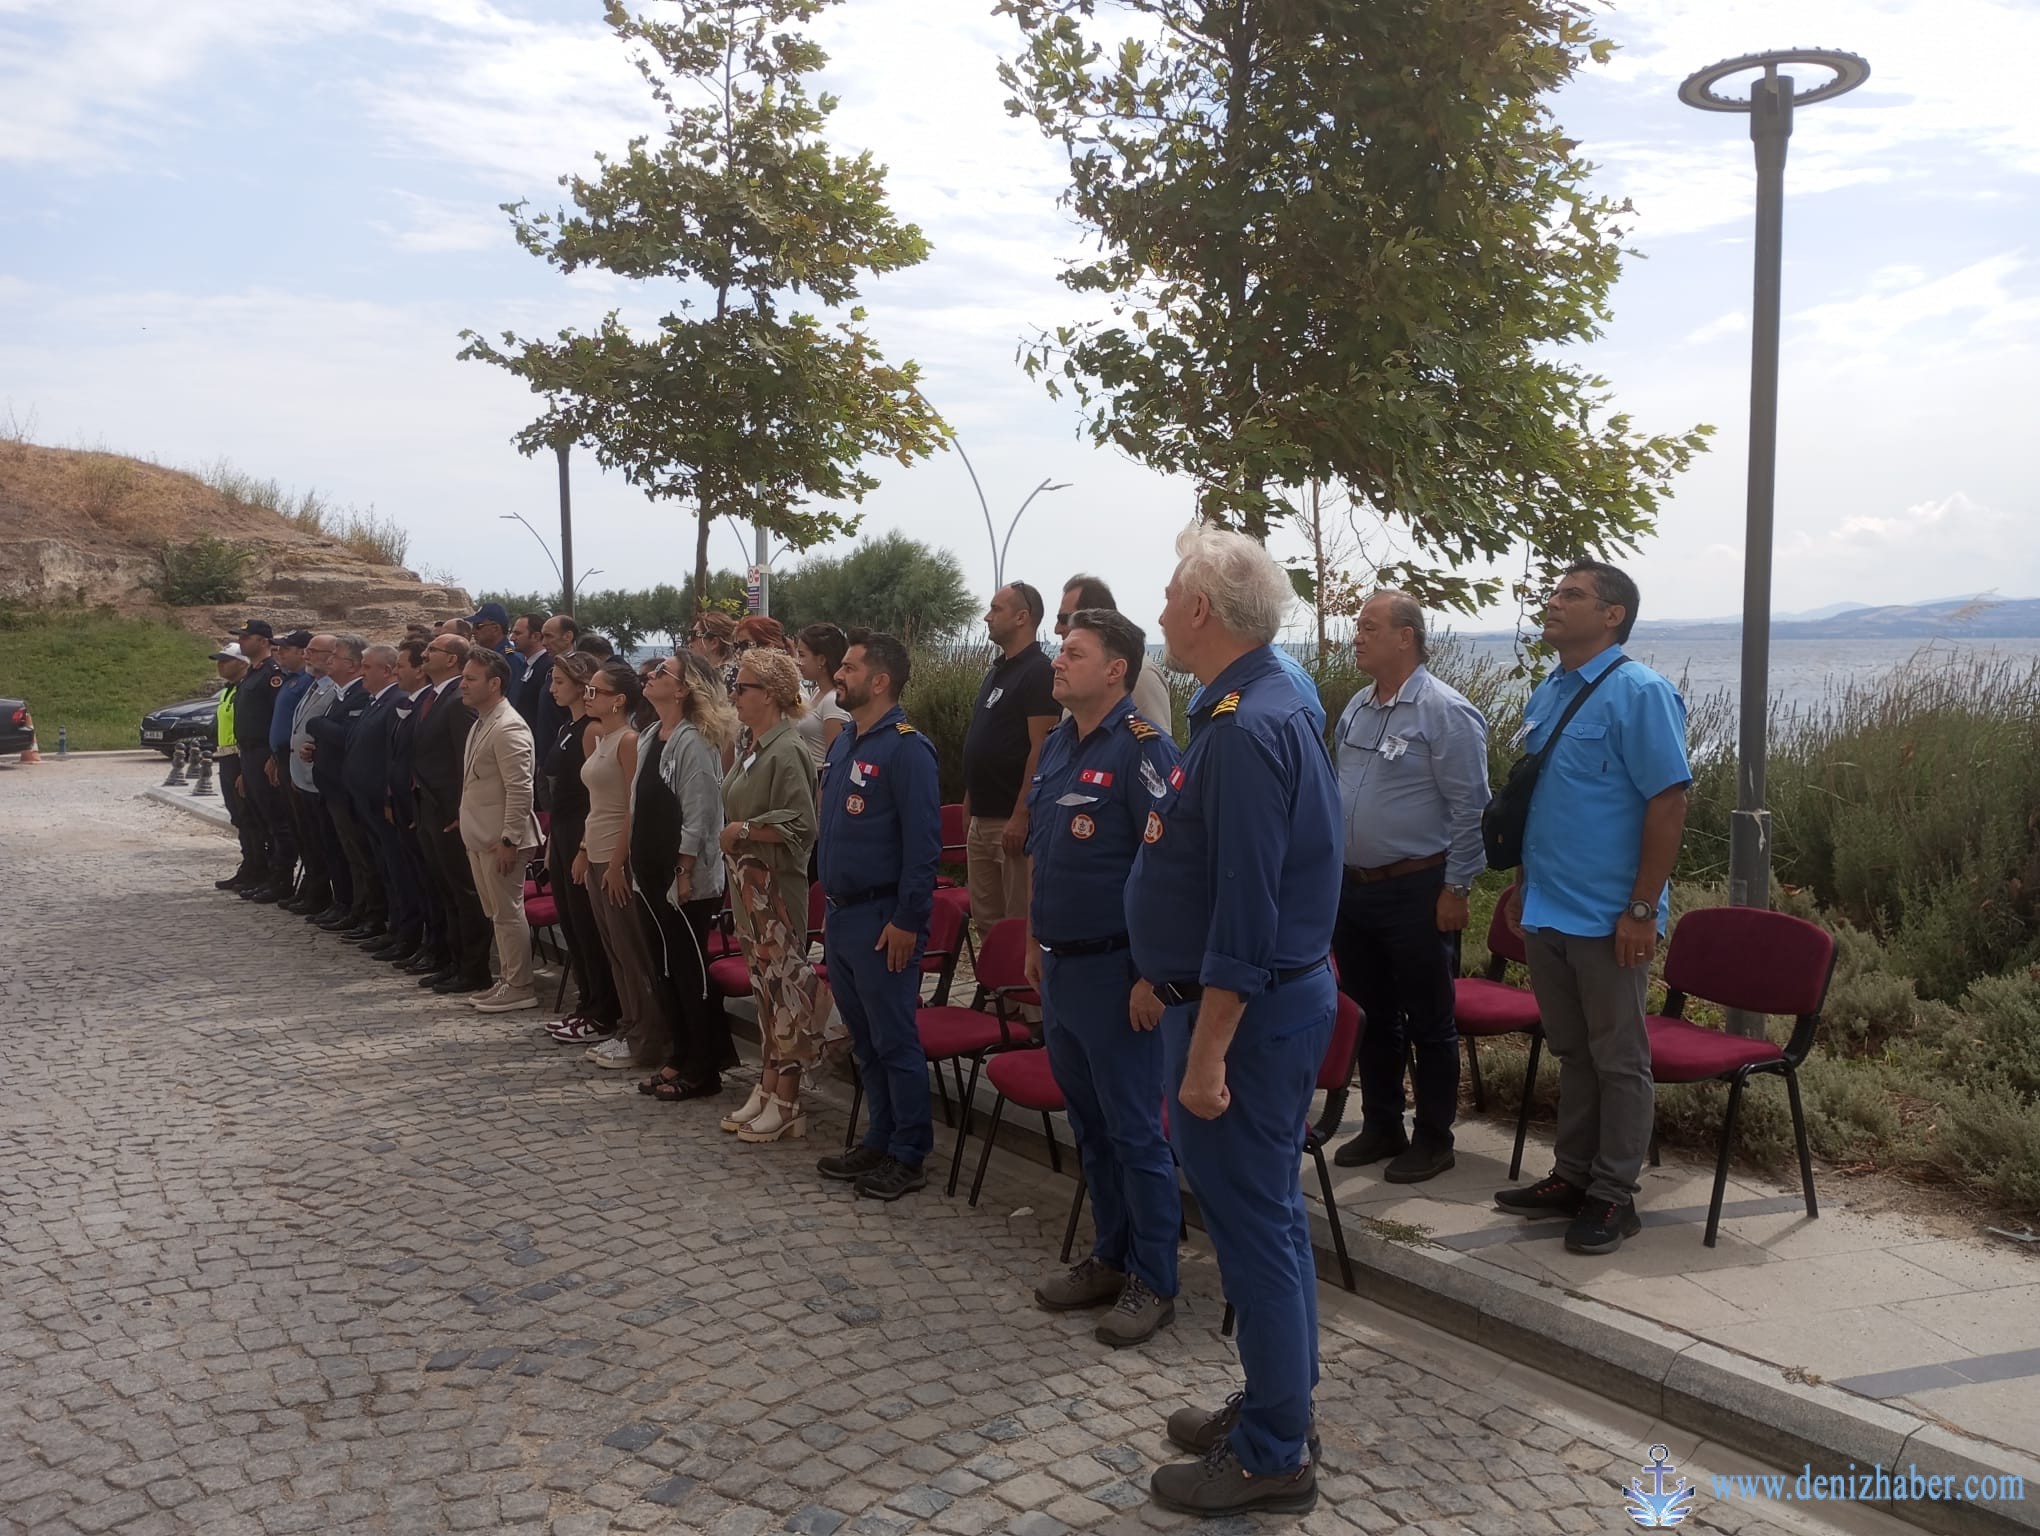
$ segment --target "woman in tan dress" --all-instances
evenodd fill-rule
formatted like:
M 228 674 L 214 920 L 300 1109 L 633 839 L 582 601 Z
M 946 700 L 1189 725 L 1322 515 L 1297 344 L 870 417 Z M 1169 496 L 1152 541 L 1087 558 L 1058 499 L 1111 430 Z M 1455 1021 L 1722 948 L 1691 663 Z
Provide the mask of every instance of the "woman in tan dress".
M 808 859 L 818 825 L 815 775 L 811 757 L 792 725 L 804 709 L 797 666 L 788 654 L 759 647 L 743 654 L 731 696 L 751 742 L 728 770 L 723 785 L 725 824 L 720 845 L 730 862 L 733 911 L 737 936 L 752 979 L 761 1035 L 762 1081 L 747 1103 L 722 1121 L 722 1127 L 753 1143 L 803 1136 L 807 1125 L 799 1096 L 801 1072 L 815 1063 L 832 1000 L 807 958 Z

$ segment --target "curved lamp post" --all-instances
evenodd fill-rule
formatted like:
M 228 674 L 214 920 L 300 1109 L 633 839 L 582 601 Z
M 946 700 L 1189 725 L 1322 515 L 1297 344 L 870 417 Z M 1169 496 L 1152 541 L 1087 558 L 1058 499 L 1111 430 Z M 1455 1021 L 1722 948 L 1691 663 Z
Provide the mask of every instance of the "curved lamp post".
M 1782 249 L 1783 176 L 1795 107 L 1833 99 L 1861 85 L 1871 73 L 1869 63 L 1857 55 L 1830 49 L 1790 49 L 1732 58 L 1696 71 L 1679 86 L 1679 99 L 1698 110 L 1748 114 L 1757 170 L 1750 425 L 1739 711 L 1737 804 L 1731 820 L 1729 898 L 1731 904 L 1768 908 L 1770 892 L 1770 837 L 1765 798 L 1771 586 L 1775 500 Z M 1829 72 L 1831 78 L 1803 91 L 1780 66 L 1805 65 Z M 1761 69 L 1746 98 L 1724 96 L 1715 88 L 1727 78 Z M 1728 1026 L 1741 1034 L 1761 1034 L 1762 1018 L 1736 1010 L 1729 1014 Z
M 571 599 L 578 594 L 578 586 L 594 575 L 604 574 L 599 568 L 586 571 L 569 587 L 559 561 L 553 555 L 552 550 L 537 529 L 520 514 L 513 512 L 499 515 L 499 520 L 515 520 L 527 528 L 546 554 L 560 580 L 563 593 L 570 601 L 568 606 L 561 611 L 571 614 Z
M 1014 530 L 1032 501 L 1042 493 L 1068 488 L 1070 483 L 1057 483 L 1046 477 L 1023 501 L 1010 522 L 1003 542 L 996 532 L 989 506 L 974 468 L 959 440 L 953 436 L 950 440 L 964 463 L 980 503 L 986 524 L 994 565 L 994 593 L 1004 586 L 1003 572 L 1004 562 Z

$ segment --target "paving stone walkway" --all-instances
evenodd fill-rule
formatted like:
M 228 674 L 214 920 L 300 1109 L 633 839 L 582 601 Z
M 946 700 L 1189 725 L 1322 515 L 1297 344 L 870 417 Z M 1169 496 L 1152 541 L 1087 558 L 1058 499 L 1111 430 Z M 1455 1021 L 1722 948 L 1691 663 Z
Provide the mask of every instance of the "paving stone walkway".
M 980 1208 L 931 1192 L 882 1208 L 816 1179 L 811 1158 L 842 1133 L 829 1110 L 809 1142 L 750 1149 L 717 1132 L 709 1105 L 659 1106 L 545 1040 L 532 1014 L 490 1019 L 419 990 L 297 921 L 213 892 L 230 845 L 207 825 L 137 798 L 162 765 L 104 758 L 0 773 L 0 1410 L 0 1531 L 15 1533 L 517 1532 L 561 1536 L 635 1530 L 808 1533 L 1137 1531 L 1186 1525 L 1145 1502 L 1164 1414 L 1186 1400 L 1216 1402 L 1236 1379 L 1209 1254 L 1188 1253 L 1179 1323 L 1149 1350 L 1109 1354 L 1078 1318 L 1043 1315 L 1026 1298 L 1058 1240 L 1068 1187 L 1019 1157 L 997 1158 Z M 1621 1495 L 1653 1441 L 1667 1443 L 1686 1474 L 1747 1470 L 1683 1436 L 1375 1308 L 1325 1291 L 1324 1497 L 1304 1531 L 1500 1536 L 1627 1530 Z M 1899 1530 L 1861 1511 L 1844 1528 L 1780 1505 L 1753 1509 L 1703 1497 L 1687 1531 Z

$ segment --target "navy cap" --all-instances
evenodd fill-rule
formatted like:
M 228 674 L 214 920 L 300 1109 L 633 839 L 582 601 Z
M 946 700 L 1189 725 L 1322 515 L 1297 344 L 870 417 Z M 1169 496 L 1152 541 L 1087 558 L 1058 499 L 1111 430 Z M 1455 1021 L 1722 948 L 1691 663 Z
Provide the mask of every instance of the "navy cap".
M 237 637 L 257 636 L 274 641 L 273 627 L 266 621 L 257 619 L 246 621 L 241 628 L 233 632 Z
M 508 630 L 510 621 L 508 613 L 503 604 L 496 602 L 483 603 L 476 613 L 468 617 L 467 622 L 474 626 L 490 621 Z
M 275 643 L 280 647 L 303 649 L 308 646 L 312 635 L 310 631 L 303 629 L 295 629 L 276 639 Z

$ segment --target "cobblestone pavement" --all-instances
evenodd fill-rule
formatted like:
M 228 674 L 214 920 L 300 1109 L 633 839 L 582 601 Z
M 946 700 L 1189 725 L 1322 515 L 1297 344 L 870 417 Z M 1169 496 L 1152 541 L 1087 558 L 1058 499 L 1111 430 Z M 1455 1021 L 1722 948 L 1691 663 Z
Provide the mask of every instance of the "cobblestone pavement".
M 108 758 L 0 773 L 0 1003 L 0 1530 L 29 1533 L 513 1531 L 568 1536 L 616 1530 L 842 1533 L 1141 1530 L 1185 1524 L 1145 1503 L 1164 1413 L 1187 1399 L 1215 1403 L 1235 1380 L 1208 1254 L 1189 1254 L 1179 1323 L 1148 1351 L 1108 1354 L 1078 1318 L 1042 1315 L 1026 1298 L 1058 1239 L 1069 1187 L 1016 1156 L 998 1159 L 981 1209 L 930 1192 L 881 1208 L 815 1178 L 811 1157 L 842 1131 L 833 1109 L 809 1142 L 748 1149 L 717 1132 L 709 1106 L 659 1106 L 544 1040 L 531 1014 L 490 1020 L 434 999 L 297 921 L 214 892 L 230 844 L 194 820 L 135 798 L 162 766 Z M 1324 1496 L 1304 1530 L 1520 1536 L 1627 1529 L 1619 1495 L 1654 1438 L 1697 1466 L 1695 1443 L 1386 1313 L 1325 1292 Z M 1814 1529 L 1788 1512 L 1752 1512 L 1704 1502 L 1687 1529 Z

